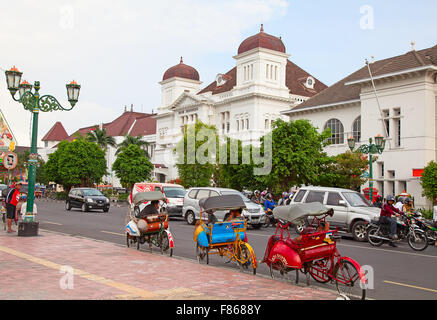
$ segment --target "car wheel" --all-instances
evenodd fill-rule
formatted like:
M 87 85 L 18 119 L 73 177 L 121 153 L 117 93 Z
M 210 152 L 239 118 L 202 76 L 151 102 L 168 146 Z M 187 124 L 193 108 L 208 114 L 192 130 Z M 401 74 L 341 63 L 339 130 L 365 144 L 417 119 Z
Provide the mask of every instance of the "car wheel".
M 107 209 L 103 209 L 103 212 L 107 213 L 109 210 L 109 208 L 105 208 Z
M 253 229 L 260 229 L 262 226 L 262 224 L 253 224 L 255 225 L 251 225 Z
M 67 211 L 70 211 L 71 209 L 71 203 L 68 201 L 67 200 L 65 207 Z
M 188 211 L 186 214 L 186 220 L 189 225 L 194 225 L 196 220 L 195 217 L 195 215 L 193 211 Z
M 352 235 L 355 241 L 363 242 L 367 240 L 367 236 L 366 223 L 363 221 L 358 221 L 354 223 L 351 229 Z
M 88 208 L 86 204 L 84 203 L 83 203 L 81 208 L 82 212 L 88 212 L 89 209 Z

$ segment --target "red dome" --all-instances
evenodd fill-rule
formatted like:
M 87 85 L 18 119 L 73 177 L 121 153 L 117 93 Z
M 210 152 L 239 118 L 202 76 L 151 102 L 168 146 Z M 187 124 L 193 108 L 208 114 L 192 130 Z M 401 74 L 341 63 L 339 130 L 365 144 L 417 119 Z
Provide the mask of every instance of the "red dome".
M 281 39 L 263 32 L 263 25 L 261 25 L 261 29 L 259 33 L 244 40 L 240 45 L 238 50 L 238 54 L 240 54 L 259 47 L 268 49 L 285 53 L 286 49 Z
M 192 67 L 184 64 L 181 56 L 181 60 L 179 64 L 170 68 L 164 73 L 163 80 L 164 81 L 171 78 L 176 77 L 177 77 L 199 81 L 199 75 L 197 71 Z

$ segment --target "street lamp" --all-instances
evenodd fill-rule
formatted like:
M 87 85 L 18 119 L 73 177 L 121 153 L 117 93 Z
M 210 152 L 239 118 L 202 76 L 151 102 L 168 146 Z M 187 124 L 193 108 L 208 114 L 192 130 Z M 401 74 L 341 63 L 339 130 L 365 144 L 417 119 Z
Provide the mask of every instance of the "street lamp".
M 355 147 L 355 140 L 352 136 L 348 140 L 348 145 L 351 151 L 351 152 L 358 153 L 367 154 L 369 157 L 369 199 L 372 205 L 373 203 L 373 171 L 372 167 L 373 159 L 373 154 L 382 154 L 385 148 L 386 140 L 379 134 L 375 139 L 375 144 L 372 143 L 374 139 L 370 138 L 369 140 L 369 144 L 362 144 L 358 149 L 354 151 Z
M 68 100 L 70 102 L 71 108 L 63 108 L 54 96 L 48 95 L 40 96 L 39 92 L 40 86 L 40 81 L 35 81 L 33 86 L 26 81 L 21 82 L 22 73 L 15 66 L 6 72 L 5 71 L 7 86 L 14 100 L 22 104 L 25 110 L 32 112 L 33 116 L 31 147 L 30 156 L 28 162 L 29 167 L 28 184 L 28 192 L 26 214 L 24 222 L 33 222 L 34 220 L 33 210 L 37 160 L 37 141 L 38 119 L 38 115 L 40 111 L 45 112 L 60 110 L 68 111 L 72 110 L 78 100 L 80 90 L 80 86 L 74 81 L 66 85 Z M 19 99 L 14 98 L 17 91 L 19 91 Z M 34 91 L 32 94 L 32 87 Z

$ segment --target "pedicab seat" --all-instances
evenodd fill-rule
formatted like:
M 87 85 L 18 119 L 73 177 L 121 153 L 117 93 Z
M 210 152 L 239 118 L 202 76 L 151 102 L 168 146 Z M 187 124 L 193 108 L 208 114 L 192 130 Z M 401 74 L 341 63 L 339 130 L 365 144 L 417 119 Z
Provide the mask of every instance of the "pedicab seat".
M 327 236 L 332 235 L 333 231 L 324 231 L 322 232 L 316 232 L 312 234 L 304 235 L 302 241 L 302 245 L 299 250 L 299 254 L 303 262 L 311 261 L 325 258 L 330 257 L 336 249 L 336 244 Z
M 210 238 L 210 244 L 216 244 L 234 242 L 236 239 L 236 234 L 233 229 L 232 224 L 234 224 L 234 228 L 240 229 L 244 229 L 244 221 L 239 222 L 235 222 L 215 223 L 212 227 Z M 240 239 L 244 241 L 245 237 L 245 233 L 239 231 Z M 239 226 L 235 226 L 236 223 Z

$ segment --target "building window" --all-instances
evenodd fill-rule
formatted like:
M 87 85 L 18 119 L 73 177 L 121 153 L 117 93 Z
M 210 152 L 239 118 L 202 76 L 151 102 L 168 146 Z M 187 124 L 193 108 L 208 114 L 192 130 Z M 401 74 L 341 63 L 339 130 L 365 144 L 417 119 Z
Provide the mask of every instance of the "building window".
M 278 69 L 276 65 L 275 67 L 275 80 L 277 80 L 277 69 Z
M 44 144 L 45 148 L 48 148 L 48 141 L 45 141 Z
M 361 140 L 361 116 L 357 117 L 353 123 L 352 130 L 353 134 L 353 138 L 354 138 L 356 142 L 360 142 Z
M 237 131 L 239 131 L 240 130 L 239 125 L 239 120 L 236 121 L 237 125 Z
M 395 109 L 394 111 L 394 115 L 393 124 L 394 122 L 395 146 L 397 147 L 401 147 L 401 110 L 399 109 Z
M 253 73 L 253 64 L 251 64 L 251 78 L 252 80 L 254 76 Z
M 269 66 L 267 63 L 266 68 L 266 79 L 270 78 L 269 77 Z
M 249 119 L 246 119 L 246 129 L 249 130 Z
M 389 110 L 384 110 L 382 111 L 383 115 L 383 120 L 385 125 L 385 129 L 383 130 L 386 130 L 387 137 L 390 137 L 390 118 L 389 120 L 390 115 Z
M 344 128 L 342 123 L 337 119 L 329 119 L 325 126 L 325 131 L 328 127 L 331 130 L 332 136 L 326 140 L 331 144 L 344 144 Z
M 241 120 L 241 130 L 244 131 L 244 120 Z
M 265 130 L 266 130 L 270 129 L 268 127 L 269 123 L 268 119 L 265 119 Z

